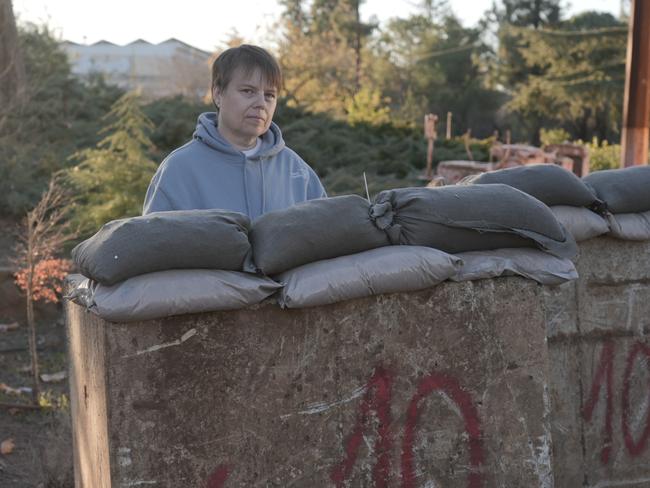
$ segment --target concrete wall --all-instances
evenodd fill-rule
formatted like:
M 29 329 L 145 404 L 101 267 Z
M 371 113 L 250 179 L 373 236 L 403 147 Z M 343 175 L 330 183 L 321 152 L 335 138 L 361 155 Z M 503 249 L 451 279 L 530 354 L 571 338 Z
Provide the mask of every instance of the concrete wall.
M 283 311 L 270 304 L 236 312 L 196 315 L 126 325 L 106 323 L 68 303 L 77 487 L 173 486 L 382 487 L 650 487 L 650 244 L 599 238 L 580 244 L 579 281 L 556 287 L 543 287 L 519 278 L 445 284 L 419 293 L 387 295 L 306 310 Z
M 380 296 L 311 309 L 284 311 L 271 304 L 234 312 L 196 315 L 131 324 L 107 324 L 68 303 L 77 487 L 344 487 L 553 487 L 544 309 L 539 285 L 519 278 L 462 283 L 446 283 L 423 292 Z
M 580 278 L 577 282 L 545 289 L 544 293 L 548 316 L 548 331 L 553 413 L 553 432 L 556 484 L 560 487 L 633 487 L 650 486 L 650 450 L 647 443 L 650 433 L 650 343 L 648 335 L 650 328 L 650 242 L 626 242 L 602 237 L 582 243 L 577 266 Z

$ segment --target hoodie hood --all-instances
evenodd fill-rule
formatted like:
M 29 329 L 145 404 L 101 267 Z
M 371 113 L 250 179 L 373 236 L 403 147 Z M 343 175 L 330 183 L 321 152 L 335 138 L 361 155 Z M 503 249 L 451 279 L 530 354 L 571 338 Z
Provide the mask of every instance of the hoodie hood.
M 272 123 L 268 131 L 261 136 L 261 146 L 255 155 L 248 156 L 233 147 L 217 130 L 217 115 L 213 112 L 200 114 L 192 140 L 171 153 L 158 168 L 148 189 L 143 209 L 144 214 L 161 211 L 203 209 L 223 209 L 243 213 L 254 219 L 269 211 L 280 210 L 310 199 L 326 197 L 325 192 L 316 174 L 296 153 L 286 147 L 278 126 Z
M 198 118 L 196 128 L 193 137 L 209 147 L 225 154 L 230 154 L 234 156 L 241 156 L 242 152 L 234 147 L 221 135 L 217 129 L 218 122 L 216 112 L 204 112 Z M 285 146 L 280 129 L 274 122 L 271 122 L 270 129 L 261 136 L 262 141 L 262 145 L 258 153 L 249 159 L 267 158 L 278 154 Z

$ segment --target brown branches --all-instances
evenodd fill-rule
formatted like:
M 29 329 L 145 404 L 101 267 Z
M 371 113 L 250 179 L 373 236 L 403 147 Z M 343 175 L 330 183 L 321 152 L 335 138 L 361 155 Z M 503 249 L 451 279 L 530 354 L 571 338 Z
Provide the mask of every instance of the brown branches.
M 16 275 L 21 277 L 21 284 L 26 296 L 27 318 L 29 330 L 29 345 L 33 383 L 32 395 L 34 404 L 38 406 L 39 390 L 39 378 L 36 336 L 36 326 L 34 316 L 34 301 L 39 298 L 38 289 L 42 285 L 41 280 L 37 273 L 40 264 L 51 259 L 60 252 L 65 243 L 76 237 L 77 233 L 73 228 L 69 218 L 74 199 L 63 183 L 61 174 L 55 174 L 50 181 L 47 189 L 36 206 L 27 213 L 15 250 L 14 264 L 20 270 Z

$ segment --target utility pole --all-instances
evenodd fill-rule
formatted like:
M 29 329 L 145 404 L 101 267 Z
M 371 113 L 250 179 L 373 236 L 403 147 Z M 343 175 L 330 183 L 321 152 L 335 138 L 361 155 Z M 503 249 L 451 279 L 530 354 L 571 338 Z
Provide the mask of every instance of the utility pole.
M 630 10 L 626 70 L 622 140 L 621 167 L 648 164 L 648 146 L 650 111 L 650 2 L 646 0 L 631 0 Z

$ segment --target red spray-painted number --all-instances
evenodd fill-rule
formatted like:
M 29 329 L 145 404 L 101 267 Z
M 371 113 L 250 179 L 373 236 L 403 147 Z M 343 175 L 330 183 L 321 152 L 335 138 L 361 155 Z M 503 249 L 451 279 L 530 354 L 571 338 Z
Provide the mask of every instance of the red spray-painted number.
M 341 488 L 349 478 L 356 463 L 359 449 L 363 441 L 363 437 L 369 427 L 372 412 L 378 420 L 377 437 L 374 449 L 377 461 L 373 471 L 373 480 L 375 488 L 388 488 L 391 478 L 390 452 L 393 444 L 391 432 L 391 411 L 392 374 L 378 366 L 369 380 L 360 406 L 356 424 L 345 444 L 345 458 L 333 468 L 330 477 L 337 488 Z M 482 488 L 484 479 L 481 471 L 485 458 L 482 442 L 480 423 L 477 410 L 472 402 L 470 394 L 462 388 L 458 380 L 451 376 L 434 372 L 422 379 L 419 383 L 415 394 L 409 404 L 402 448 L 402 488 L 415 488 L 416 484 L 413 449 L 420 413 L 420 403 L 428 396 L 437 391 L 444 393 L 456 404 L 462 414 L 465 428 L 469 438 L 468 443 L 470 466 L 468 481 L 468 488 Z M 230 474 L 230 467 L 223 465 L 217 468 L 208 479 L 207 488 L 223 488 Z
M 615 352 L 614 343 L 610 340 L 604 343 L 591 388 L 590 395 L 583 409 L 583 417 L 587 422 L 591 422 L 594 410 L 599 401 L 601 388 L 605 382 L 605 421 L 603 437 L 603 446 L 601 452 L 601 462 L 604 466 L 610 462 L 613 438 L 614 379 L 613 375 Z M 629 419 L 630 415 L 630 393 L 632 373 L 637 362 L 637 357 L 641 354 L 646 367 L 650 372 L 650 346 L 637 341 L 630 349 L 626 358 L 626 365 L 622 381 L 621 402 L 621 420 L 623 440 L 628 452 L 632 457 L 636 457 L 643 453 L 650 437 L 650 406 L 647 410 L 644 429 L 639 439 L 635 441 L 631 431 Z M 646 387 L 646 394 L 650 404 L 650 380 Z
M 358 455 L 358 450 L 363 440 L 363 435 L 369 426 L 370 414 L 374 410 L 378 420 L 378 435 L 375 447 L 375 452 L 377 456 L 377 462 L 373 470 L 373 478 L 376 488 L 384 488 L 388 486 L 390 474 L 390 452 L 392 445 L 390 426 L 391 422 L 390 411 L 392 377 L 384 368 L 377 368 L 367 384 L 366 392 L 361 403 L 358 419 L 351 435 L 348 439 L 345 448 L 346 456 L 344 460 L 332 470 L 331 479 L 337 488 L 341 488 L 350 475 Z
M 208 479 L 206 488 L 223 488 L 225 483 L 228 478 L 230 472 L 229 467 L 225 465 L 221 465 L 212 473 Z
M 602 464 L 607 464 L 610 458 L 611 452 L 613 432 L 612 426 L 613 404 L 613 376 L 614 344 L 611 340 L 604 343 L 601 353 L 599 364 L 592 385 L 589 399 L 583 410 L 583 416 L 587 422 L 591 422 L 594 409 L 598 402 L 600 390 L 604 381 L 606 385 L 606 391 L 605 396 L 606 400 L 605 423 L 603 438 L 603 447 L 601 451 L 601 460 Z
M 629 399 L 630 381 L 636 358 L 638 354 L 643 354 L 646 367 L 649 368 L 650 356 L 650 347 L 642 343 L 636 343 L 632 348 L 627 358 L 626 367 L 623 379 L 622 404 L 622 426 L 624 441 L 628 452 L 633 456 L 637 456 L 645 450 L 650 432 L 650 407 L 647 408 L 645 427 L 641 436 L 638 441 L 635 441 L 629 427 L 629 415 L 630 403 Z M 650 385 L 648 385 L 646 394 L 650 397 Z
M 460 385 L 456 379 L 446 374 L 433 373 L 419 381 L 415 394 L 409 404 L 402 448 L 402 488 L 415 488 L 416 480 L 414 464 L 413 448 L 419 418 L 421 401 L 432 393 L 439 391 L 447 395 L 460 409 L 469 439 L 470 464 L 471 468 L 467 484 L 471 488 L 480 488 L 483 483 L 481 468 L 485 461 L 482 443 L 479 417 L 470 395 Z M 368 426 L 369 412 L 374 409 L 379 421 L 378 438 L 375 448 L 377 462 L 373 471 L 373 479 L 375 488 L 383 488 L 387 486 L 390 478 L 390 464 L 389 453 L 392 443 L 390 425 L 391 377 L 384 369 L 378 368 L 368 383 L 366 393 L 361 404 L 357 423 L 345 446 L 346 458 L 332 470 L 331 478 L 337 488 L 341 488 L 350 476 L 355 463 L 365 430 Z
M 445 394 L 459 407 L 469 439 L 470 472 L 468 476 L 468 488 L 479 488 L 484 484 L 481 469 L 485 461 L 478 413 L 472 402 L 471 397 L 460 385 L 456 378 L 443 374 L 433 373 L 421 380 L 407 410 L 407 421 L 404 434 L 402 454 L 402 488 L 416 488 L 416 478 L 413 457 L 413 448 L 419 415 L 420 402 L 433 392 L 440 391 Z

